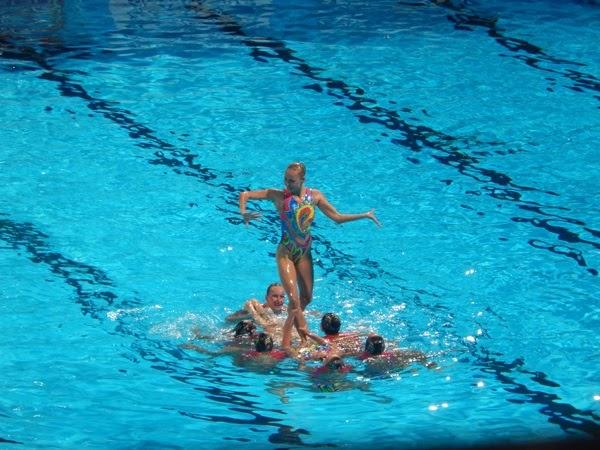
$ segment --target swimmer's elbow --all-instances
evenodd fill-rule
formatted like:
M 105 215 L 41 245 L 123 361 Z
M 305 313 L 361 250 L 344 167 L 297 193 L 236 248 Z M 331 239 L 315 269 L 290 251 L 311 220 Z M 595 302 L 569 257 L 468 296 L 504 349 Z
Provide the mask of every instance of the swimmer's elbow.
M 345 222 L 346 221 L 343 215 L 339 213 L 335 212 L 336 213 L 331 213 L 329 216 L 329 218 L 337 224 L 340 224 Z

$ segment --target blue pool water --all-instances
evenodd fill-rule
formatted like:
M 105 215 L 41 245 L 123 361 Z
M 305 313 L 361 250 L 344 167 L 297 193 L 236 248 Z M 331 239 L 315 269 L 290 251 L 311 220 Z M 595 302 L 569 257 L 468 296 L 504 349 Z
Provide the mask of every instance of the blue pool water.
M 0 149 L 0 443 L 28 448 L 374 448 L 462 446 L 600 437 L 600 282 L 600 197 L 598 145 L 600 141 L 600 6 L 594 1 L 340 1 L 100 1 L 0 2 L 0 87 L 2 95 Z M 319 188 L 343 212 L 359 212 L 375 207 L 383 228 L 363 221 L 337 226 L 319 214 L 314 227 L 315 289 L 311 311 L 337 311 L 345 329 L 380 332 L 390 341 L 431 354 L 442 369 L 432 372 L 419 367 L 370 380 L 358 368 L 347 377 L 356 387 L 338 392 L 322 392 L 289 360 L 268 374 L 236 367 L 228 356 L 211 358 L 179 347 L 191 339 L 193 327 L 218 336 L 226 326 L 222 319 L 251 296 L 262 297 L 265 286 L 278 277 L 273 259 L 279 231 L 274 210 L 267 204 L 251 204 L 264 218 L 248 227 L 241 225 L 236 201 L 240 190 L 281 186 L 283 170 L 294 159 L 307 163 L 307 185 Z M 318 315 L 308 315 L 311 329 L 317 330 Z

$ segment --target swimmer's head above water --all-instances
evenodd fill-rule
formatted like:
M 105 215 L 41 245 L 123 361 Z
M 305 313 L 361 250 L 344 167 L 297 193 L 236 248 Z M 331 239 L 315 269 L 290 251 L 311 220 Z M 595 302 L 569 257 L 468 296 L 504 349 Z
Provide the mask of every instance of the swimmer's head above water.
M 237 323 L 233 330 L 235 337 L 249 336 L 253 335 L 256 330 L 256 325 L 250 320 L 244 320 Z
M 365 352 L 371 355 L 375 356 L 379 355 L 383 353 L 385 349 L 385 343 L 383 337 L 379 335 L 371 335 L 366 338 L 365 344 Z
M 260 353 L 265 352 L 269 352 L 273 350 L 273 340 L 271 336 L 266 333 L 263 332 L 259 333 L 255 342 L 255 350 Z
M 280 283 L 273 283 L 268 286 L 266 293 L 265 298 L 267 305 L 273 312 L 278 313 L 282 312 L 284 308 L 285 300 L 285 291 L 283 287 Z
M 300 195 L 305 179 L 306 169 L 304 164 L 300 162 L 294 162 L 289 164 L 284 174 L 284 185 L 292 194 L 297 196 Z
M 340 317 L 333 313 L 326 313 L 322 316 L 321 323 L 321 328 L 323 332 L 327 335 L 334 335 L 338 334 L 341 326 L 341 322 Z
M 344 363 L 343 359 L 339 356 L 335 355 L 337 356 L 333 356 L 326 360 L 325 365 L 328 369 L 334 371 L 334 370 L 338 370 L 344 367 Z
M 344 363 L 344 361 L 339 355 L 335 354 L 328 357 L 324 360 L 322 365 L 313 372 L 313 376 L 318 376 L 327 374 L 344 373 L 349 372 L 353 367 Z

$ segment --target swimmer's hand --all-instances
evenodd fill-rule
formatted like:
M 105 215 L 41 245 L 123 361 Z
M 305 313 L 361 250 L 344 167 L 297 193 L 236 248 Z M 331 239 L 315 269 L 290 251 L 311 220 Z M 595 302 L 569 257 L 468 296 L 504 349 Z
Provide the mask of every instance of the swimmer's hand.
M 259 219 L 261 216 L 261 214 L 257 212 L 244 212 L 246 213 L 242 213 L 242 216 L 245 224 L 248 224 L 250 220 L 252 220 Z
M 375 209 L 374 208 L 372 209 L 366 213 L 365 212 L 365 217 L 370 219 L 371 220 L 379 227 L 383 226 L 381 224 L 374 213 Z

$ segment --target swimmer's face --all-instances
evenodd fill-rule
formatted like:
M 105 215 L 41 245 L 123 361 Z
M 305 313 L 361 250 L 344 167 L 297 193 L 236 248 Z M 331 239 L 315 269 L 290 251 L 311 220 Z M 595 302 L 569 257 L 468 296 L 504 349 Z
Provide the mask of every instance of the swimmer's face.
M 266 302 L 269 307 L 276 313 L 281 312 L 284 305 L 285 299 L 285 292 L 283 286 L 272 286 L 269 291 L 266 297 Z
M 292 169 L 287 169 L 284 175 L 284 185 L 292 194 L 296 195 L 300 195 L 301 189 L 304 182 L 304 178 L 301 174 L 300 169 Z

